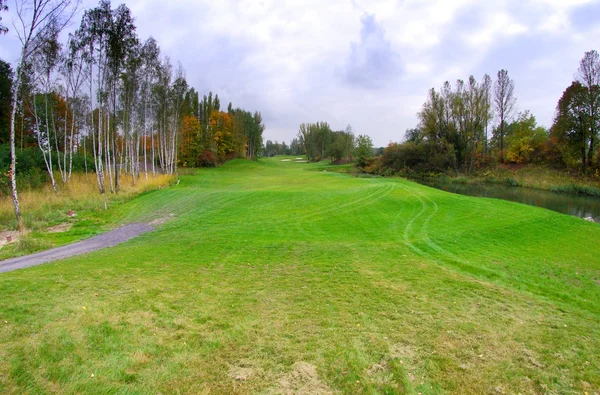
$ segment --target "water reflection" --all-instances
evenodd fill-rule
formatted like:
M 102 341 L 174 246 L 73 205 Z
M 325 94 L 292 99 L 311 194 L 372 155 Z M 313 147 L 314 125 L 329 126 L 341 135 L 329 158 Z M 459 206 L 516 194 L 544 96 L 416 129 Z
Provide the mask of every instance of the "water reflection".
M 600 222 L 600 199 L 592 197 L 575 195 L 560 194 L 547 191 L 520 187 L 514 187 L 498 184 L 461 184 L 449 183 L 438 180 L 417 180 L 422 184 L 458 194 L 479 197 L 497 198 L 526 204 L 541 207 L 582 218 L 592 218 L 596 222 Z

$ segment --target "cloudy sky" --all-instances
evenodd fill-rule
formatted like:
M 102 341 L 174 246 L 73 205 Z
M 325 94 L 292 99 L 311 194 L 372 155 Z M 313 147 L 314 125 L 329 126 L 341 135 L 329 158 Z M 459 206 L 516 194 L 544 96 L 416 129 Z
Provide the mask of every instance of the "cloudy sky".
M 445 80 L 467 79 L 471 74 L 480 80 L 486 72 L 493 76 L 503 67 L 515 81 L 518 110 L 531 110 L 543 126 L 550 126 L 557 101 L 572 80 L 584 52 L 593 49 L 600 50 L 600 0 L 290 0 L 221 0 L 217 1 L 181 0 L 136 0 L 125 2 L 133 11 L 140 39 L 155 36 L 164 54 L 181 63 L 186 71 L 188 82 L 203 94 L 211 90 L 220 96 L 222 103 L 233 102 L 234 106 L 262 112 L 267 127 L 265 138 L 288 142 L 296 135 L 300 122 L 328 121 L 335 130 L 351 124 L 356 134 L 369 134 L 377 147 L 402 139 L 405 130 L 418 124 L 416 114 L 424 102 L 428 88 L 441 86 Z M 16 60 L 18 47 L 12 32 L 0 38 L 0 58 L 10 61 Z M 11 15 L 3 12 L 3 22 L 10 27 Z M 85 0 L 84 7 L 94 7 L 98 2 Z

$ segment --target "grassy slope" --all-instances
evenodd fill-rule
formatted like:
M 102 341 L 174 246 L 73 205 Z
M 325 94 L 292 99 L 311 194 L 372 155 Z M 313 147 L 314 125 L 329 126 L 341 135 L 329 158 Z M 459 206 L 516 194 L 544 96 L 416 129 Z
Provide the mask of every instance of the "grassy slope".
M 600 391 L 600 226 L 545 210 L 507 202 L 453 195 L 399 179 L 362 179 L 329 172 L 303 170 L 315 165 L 281 162 L 277 158 L 256 163 L 237 161 L 184 178 L 179 186 L 143 195 L 119 207 L 116 216 L 130 222 L 173 213 L 176 218 L 159 229 L 120 246 L 78 258 L 0 275 L 0 392 L 205 392 L 238 393 L 326 388 L 347 393 L 445 393 L 535 392 L 578 393 Z M 300 360 L 316 366 L 319 378 L 289 374 Z M 232 379 L 241 371 L 246 380 Z

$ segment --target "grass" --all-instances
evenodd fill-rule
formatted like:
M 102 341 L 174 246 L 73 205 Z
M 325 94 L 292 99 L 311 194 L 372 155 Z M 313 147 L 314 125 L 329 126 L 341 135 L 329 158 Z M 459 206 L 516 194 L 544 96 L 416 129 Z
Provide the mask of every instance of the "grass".
M 377 393 L 529 393 L 594 394 L 600 390 L 600 226 L 539 208 L 503 201 L 450 194 L 401 179 L 358 178 L 330 171 L 306 171 L 323 165 L 279 161 L 275 158 L 257 162 L 237 161 L 182 177 L 178 186 L 147 193 L 110 209 L 111 215 L 123 221 L 141 221 L 173 213 L 175 217 L 155 231 L 118 246 L 84 256 L 0 275 L 0 393 L 157 393 L 288 393 L 292 392 Z

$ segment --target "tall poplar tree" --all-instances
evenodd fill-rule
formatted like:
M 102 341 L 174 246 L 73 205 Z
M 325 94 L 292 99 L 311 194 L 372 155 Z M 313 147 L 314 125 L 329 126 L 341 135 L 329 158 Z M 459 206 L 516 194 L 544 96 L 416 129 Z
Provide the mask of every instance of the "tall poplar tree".
M 516 98 L 514 96 L 514 81 L 508 76 L 508 72 L 502 68 L 498 73 L 494 88 L 494 101 L 496 112 L 498 116 L 499 124 L 497 129 L 497 137 L 500 142 L 500 156 L 501 162 L 504 162 L 504 140 L 506 136 L 507 126 L 510 121 L 516 102 Z

